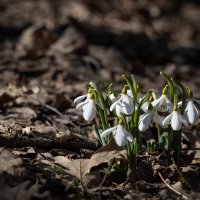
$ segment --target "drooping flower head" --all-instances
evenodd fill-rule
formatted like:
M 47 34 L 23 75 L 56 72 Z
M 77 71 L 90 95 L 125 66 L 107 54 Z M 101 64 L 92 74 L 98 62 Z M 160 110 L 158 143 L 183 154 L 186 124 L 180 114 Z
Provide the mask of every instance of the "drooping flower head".
M 133 137 L 124 127 L 122 123 L 122 117 L 119 121 L 118 125 L 107 129 L 101 133 L 101 137 L 105 137 L 106 136 L 112 132 L 114 137 L 114 139 L 117 145 L 121 147 L 125 146 L 129 140 L 129 142 L 132 142 L 133 141 Z
M 74 103 L 76 104 L 77 103 L 76 109 L 81 110 L 83 110 L 85 106 L 85 104 L 89 101 L 90 97 L 89 99 L 91 93 L 93 92 L 92 89 L 89 88 L 88 91 L 88 93 L 84 95 L 82 95 L 74 99 Z
M 162 125 L 163 121 L 163 118 L 156 113 L 153 109 L 153 107 L 151 103 L 149 103 L 148 108 L 145 114 L 144 114 L 140 116 L 139 125 L 138 127 L 140 131 L 146 131 L 152 123 L 153 122 L 155 122 L 162 126 L 164 125 Z
M 88 90 L 88 94 L 77 97 L 74 101 L 74 103 L 79 103 L 76 107 L 76 109 L 81 109 L 83 112 L 83 118 L 87 121 L 91 121 L 95 118 L 96 114 L 96 105 L 94 92 L 90 89 Z M 81 101 L 85 98 L 86 98 L 82 103 Z
M 187 123 L 194 124 L 196 122 L 197 122 L 199 116 L 199 112 L 197 108 L 194 103 L 195 102 L 200 103 L 199 101 L 194 99 L 193 96 L 193 94 L 191 90 L 189 88 L 188 91 L 188 95 L 189 99 L 187 99 L 187 102 L 186 107 L 184 111 L 184 116 L 187 122 Z
M 173 104 L 169 99 L 167 95 L 167 91 L 168 85 L 166 85 L 162 92 L 162 93 L 161 97 L 157 99 L 152 102 L 153 107 L 156 107 L 157 106 L 159 112 L 168 112 L 166 111 L 172 112 L 173 110 Z
M 134 110 L 134 106 L 132 101 L 130 97 L 127 95 L 127 91 L 126 87 L 128 86 L 125 86 L 122 91 L 121 96 L 121 97 L 112 104 L 110 108 L 110 111 L 113 111 L 115 108 L 117 116 L 120 117 L 121 114 L 130 115 L 132 114 Z
M 177 100 L 175 100 L 175 102 L 173 112 L 166 117 L 163 122 L 163 126 L 167 126 L 169 123 L 174 131 L 179 131 L 181 128 L 183 123 L 186 127 L 188 125 L 184 117 L 184 116 L 179 113 L 177 104 Z M 177 99 L 176 94 L 175 96 L 176 98 L 174 99 Z

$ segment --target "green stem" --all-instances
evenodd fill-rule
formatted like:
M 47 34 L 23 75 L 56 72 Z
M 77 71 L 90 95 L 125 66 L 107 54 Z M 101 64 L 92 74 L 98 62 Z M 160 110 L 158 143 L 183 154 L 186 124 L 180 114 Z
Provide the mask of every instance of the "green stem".
M 174 152 L 175 161 L 177 165 L 179 165 L 181 156 L 181 131 L 174 131 L 173 134 L 174 132 L 173 136 L 173 140 Z
M 185 87 L 178 81 L 173 79 L 171 79 L 175 84 L 179 86 L 182 91 L 182 103 L 181 114 L 183 114 L 186 106 L 186 101 L 187 99 Z
M 101 104 L 102 104 L 103 108 L 103 115 L 105 116 L 103 116 L 105 124 L 105 129 L 109 128 L 109 124 L 107 112 L 106 103 L 102 93 L 96 85 L 97 84 L 95 84 L 92 82 L 90 82 L 89 85 L 97 92 L 98 96 L 99 99 Z
M 160 72 L 161 76 L 167 81 L 169 86 L 170 86 L 170 98 L 171 102 L 174 102 L 174 96 L 175 90 L 174 85 L 172 81 L 169 76 L 164 73 L 165 72 Z M 168 140 L 169 146 L 169 148 L 168 155 L 171 150 L 171 143 L 172 143 L 171 141 L 173 137 L 174 134 L 172 129 L 170 126 L 169 134 L 170 132 L 169 142 Z
M 95 125 L 93 125 L 93 129 L 96 135 L 96 136 L 100 142 L 103 147 L 106 143 L 103 137 L 102 139 L 99 133 L 99 131 Z
M 175 91 L 173 83 L 169 76 L 164 73 L 165 72 L 160 72 L 161 76 L 167 81 L 170 87 L 170 98 L 173 103 L 174 100 L 174 93 Z
M 133 82 L 132 84 L 131 81 L 124 75 L 121 76 L 124 78 L 127 83 L 127 84 L 129 87 L 133 95 L 133 99 L 135 103 L 137 101 L 136 97 L 137 99 L 136 93 L 133 86 Z
M 104 130 L 108 129 L 106 127 L 103 111 L 100 109 L 102 108 L 97 108 L 97 110 L 99 114 L 102 126 L 103 130 Z
M 152 96 L 152 90 L 149 90 L 149 91 L 142 99 L 139 104 L 137 109 L 135 110 L 134 117 L 135 130 L 134 131 L 136 137 L 137 143 L 137 147 L 138 151 L 140 150 L 141 142 L 141 136 L 139 130 L 138 132 L 139 117 L 141 107 L 146 100 L 150 97 L 151 94 Z
M 175 152 L 175 160 L 177 164 L 179 164 L 181 157 L 181 140 L 182 138 L 181 131 L 177 131 L 175 132 L 174 130 L 174 139 L 173 137 L 174 141 L 173 144 Z M 186 105 L 186 98 L 187 100 L 186 92 L 185 88 L 179 81 L 175 80 L 172 79 L 174 83 L 175 83 L 179 86 L 182 91 L 182 102 L 181 113 L 183 116 L 184 112 Z

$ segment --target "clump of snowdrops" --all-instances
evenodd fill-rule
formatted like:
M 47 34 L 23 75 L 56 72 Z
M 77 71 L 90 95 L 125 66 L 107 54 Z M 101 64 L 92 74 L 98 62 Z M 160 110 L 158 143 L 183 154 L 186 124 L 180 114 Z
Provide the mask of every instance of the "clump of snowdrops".
M 141 148 L 141 137 L 150 127 L 155 126 L 157 130 L 157 142 L 160 149 L 169 156 L 173 150 L 175 161 L 179 164 L 181 152 L 181 131 L 184 127 L 197 122 L 199 114 L 195 104 L 196 103 L 200 104 L 199 100 L 194 99 L 192 91 L 187 87 L 183 86 L 180 82 L 171 78 L 161 71 L 161 76 L 166 80 L 166 84 L 162 90 L 162 94 L 156 95 L 153 89 L 150 89 L 144 96 L 140 91 L 139 86 L 132 74 L 130 78 L 122 75 L 125 81 L 125 85 L 122 88 L 121 93 L 112 92 L 112 83 L 107 88 L 105 94 L 92 82 L 87 84 L 88 90 L 87 94 L 77 97 L 74 101 L 77 109 L 83 112 L 83 118 L 88 122 L 93 121 L 94 117 L 99 117 L 101 126 L 93 126 L 96 135 L 102 146 L 108 144 L 111 139 L 114 138 L 116 145 L 127 148 L 127 156 L 131 170 L 135 170 L 136 161 L 136 157 Z M 156 149 L 155 140 L 149 140 L 147 143 L 147 152 L 152 154 Z M 109 116 L 114 116 L 115 120 L 109 121 Z

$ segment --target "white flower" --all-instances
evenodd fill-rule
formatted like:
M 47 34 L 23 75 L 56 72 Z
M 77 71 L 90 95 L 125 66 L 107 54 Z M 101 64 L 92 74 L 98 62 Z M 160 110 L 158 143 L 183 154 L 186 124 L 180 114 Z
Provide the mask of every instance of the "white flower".
M 89 99 L 90 95 L 88 92 L 88 94 L 82 95 L 74 99 L 74 103 L 78 103 L 76 107 L 76 109 L 80 110 L 84 110 L 84 108 L 86 104 L 87 102 L 88 104 L 90 97 Z M 80 101 L 85 100 L 82 102 Z
M 127 94 L 129 97 L 133 97 L 132 91 L 129 89 L 127 90 Z
M 152 110 L 148 110 L 146 113 L 140 116 L 139 125 L 138 127 L 140 131 L 146 131 L 148 129 L 152 122 L 153 121 L 157 123 L 163 127 L 163 118 L 157 114 Z
M 117 98 L 114 93 L 112 93 L 109 95 L 109 99 L 110 98 L 113 103 Z
M 83 118 L 87 121 L 92 121 L 96 115 L 96 103 L 92 96 L 93 96 L 92 94 L 88 93 L 88 94 L 77 97 L 74 101 L 74 103 L 78 103 L 78 106 L 77 104 L 76 109 L 82 110 L 83 112 Z M 80 101 L 85 100 L 82 102 Z
M 168 95 L 162 94 L 160 98 L 157 99 L 152 102 L 153 107 L 158 106 L 158 111 L 162 112 L 166 112 L 167 111 L 172 112 L 173 110 L 173 104 L 169 99 L 167 96 Z
M 141 109 L 145 112 L 149 111 L 148 110 L 148 107 L 150 103 L 150 101 L 148 100 L 146 101 L 142 104 Z M 138 105 L 142 100 L 143 99 L 143 95 L 140 93 L 138 93 L 137 98 L 137 102 L 135 106 L 136 106 L 136 110 L 138 106 Z M 132 91 L 129 89 L 128 91 L 127 89 L 127 94 L 129 97 L 133 97 Z M 152 92 L 153 99 L 156 100 L 156 97 L 154 92 Z
M 150 101 L 148 100 L 146 101 L 142 104 L 141 109 L 145 112 L 149 111 L 148 110 L 148 107 L 150 103 Z
M 83 116 L 86 121 L 91 121 L 95 118 L 96 114 L 96 109 L 95 104 L 93 99 L 89 99 L 84 106 L 83 111 Z
M 183 123 L 186 127 L 187 125 L 187 123 L 184 117 L 179 113 L 177 112 L 179 111 L 174 111 L 166 117 L 163 122 L 163 126 L 167 126 L 170 123 L 173 130 L 175 131 L 179 131 L 181 128 Z
M 133 137 L 123 126 L 123 125 L 118 124 L 117 126 L 110 128 L 109 128 L 101 133 L 101 137 L 105 137 L 106 136 L 110 133 L 112 132 L 114 137 L 114 139 L 117 145 L 121 147 L 121 146 L 125 146 L 128 141 L 132 142 L 133 141 Z
M 195 100 L 198 104 L 198 100 L 188 99 L 187 101 L 187 105 L 184 112 L 184 116 L 187 122 L 188 123 L 192 124 L 196 122 L 198 119 L 199 114 L 198 110 L 194 104 L 194 102 Z
M 134 110 L 134 106 L 132 101 L 128 95 L 126 94 L 121 94 L 121 97 L 111 105 L 110 110 L 110 111 L 114 111 L 112 110 L 116 109 L 116 112 L 117 116 L 120 116 L 120 114 L 130 115 L 132 114 Z

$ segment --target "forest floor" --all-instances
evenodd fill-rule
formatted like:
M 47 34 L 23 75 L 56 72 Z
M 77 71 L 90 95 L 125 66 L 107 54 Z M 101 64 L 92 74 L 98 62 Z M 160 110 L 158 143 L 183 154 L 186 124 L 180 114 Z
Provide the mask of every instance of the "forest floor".
M 183 199 L 200 199 L 200 120 L 194 125 L 188 127 L 183 130 L 182 150 L 182 162 L 178 168 L 173 162 L 162 161 L 161 155 L 138 155 L 138 167 L 135 175 L 126 174 L 119 176 L 114 172 L 105 177 L 102 169 L 106 167 L 106 160 L 96 160 L 97 151 L 102 153 L 99 145 L 93 134 L 91 123 L 86 123 L 83 119 L 81 112 L 76 110 L 73 101 L 76 97 L 87 92 L 85 83 L 93 81 L 104 90 L 111 82 L 119 86 L 123 84 L 122 74 L 134 74 L 144 93 L 153 87 L 157 93 L 161 93 L 161 89 L 165 83 L 160 76 L 161 70 L 192 88 L 196 99 L 200 99 L 200 5 L 197 1 L 137 0 L 115 0 L 111 1 L 75 0 L 0 0 L 0 7 L 0 169 L 0 200 L 65 199 Z M 173 186 L 176 192 L 170 190 L 169 185 Z M 86 163 L 90 163 L 89 167 L 85 167 Z M 116 149 L 113 153 L 120 152 Z

